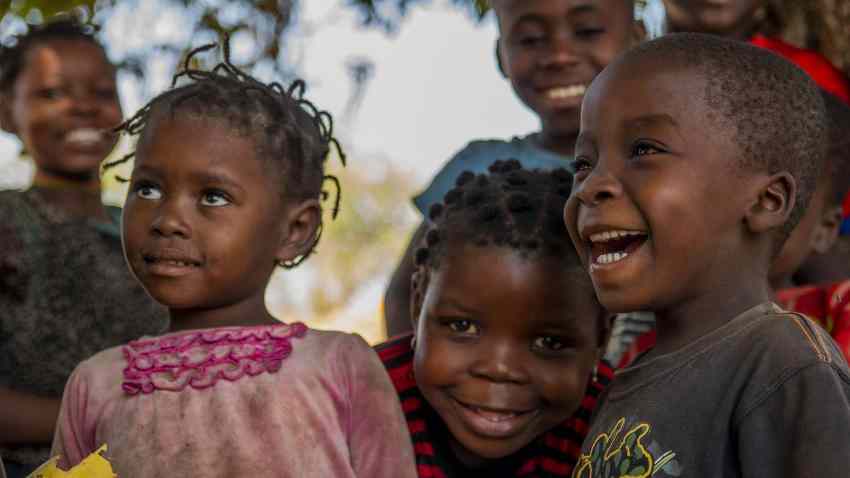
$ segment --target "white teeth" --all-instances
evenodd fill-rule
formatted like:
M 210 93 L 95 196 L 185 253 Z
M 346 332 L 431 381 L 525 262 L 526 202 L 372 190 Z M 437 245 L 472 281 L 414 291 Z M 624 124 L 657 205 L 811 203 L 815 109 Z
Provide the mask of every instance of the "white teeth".
M 644 233 L 637 231 L 613 230 L 615 231 L 607 231 L 590 235 L 589 240 L 590 238 L 591 243 L 597 243 L 606 242 L 615 239 L 632 236 L 645 234 Z
M 618 262 L 626 258 L 629 254 L 625 252 L 619 252 L 615 253 L 609 253 L 601 255 L 596 258 L 596 264 L 604 265 Z
M 551 99 L 564 99 L 581 96 L 586 92 L 586 85 L 571 85 L 573 86 L 559 87 L 549 89 L 546 93 L 547 97 Z
M 81 128 L 70 131 L 66 134 L 65 139 L 67 142 L 87 144 L 95 143 L 101 140 L 103 133 L 99 130 L 91 128 Z

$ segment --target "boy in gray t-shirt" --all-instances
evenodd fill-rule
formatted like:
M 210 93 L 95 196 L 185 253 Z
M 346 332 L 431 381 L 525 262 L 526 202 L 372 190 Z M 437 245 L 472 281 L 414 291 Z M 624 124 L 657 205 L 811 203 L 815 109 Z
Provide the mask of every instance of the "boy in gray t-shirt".
M 850 370 L 828 334 L 802 316 L 786 312 L 771 302 L 767 274 L 771 261 L 803 213 L 825 158 L 826 118 L 822 97 L 807 75 L 780 57 L 748 45 L 700 34 L 674 34 L 641 45 L 609 65 L 592 84 L 583 101 L 581 127 L 576 149 L 574 188 L 564 213 L 568 231 L 592 278 L 599 301 L 613 313 L 647 309 L 657 315 L 658 345 L 619 374 L 603 396 L 572 476 L 577 477 L 834 477 L 850 475 Z

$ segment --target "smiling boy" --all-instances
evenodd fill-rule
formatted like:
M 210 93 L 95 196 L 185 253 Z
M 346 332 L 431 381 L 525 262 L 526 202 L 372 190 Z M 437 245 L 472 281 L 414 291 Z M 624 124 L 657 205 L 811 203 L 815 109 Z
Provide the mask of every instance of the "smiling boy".
M 850 448 L 850 371 L 826 332 L 798 314 L 787 313 L 771 302 L 767 277 L 770 264 L 806 208 L 825 157 L 826 121 L 824 105 L 816 86 L 803 72 L 779 57 L 746 44 L 698 34 L 674 34 L 645 44 L 617 59 L 593 83 L 585 97 L 576 152 L 574 189 L 564 213 L 568 231 L 591 275 L 600 302 L 610 311 L 651 310 L 658 319 L 658 345 L 620 373 L 605 394 L 574 472 L 575 477 L 627 476 L 632 477 L 845 476 Z

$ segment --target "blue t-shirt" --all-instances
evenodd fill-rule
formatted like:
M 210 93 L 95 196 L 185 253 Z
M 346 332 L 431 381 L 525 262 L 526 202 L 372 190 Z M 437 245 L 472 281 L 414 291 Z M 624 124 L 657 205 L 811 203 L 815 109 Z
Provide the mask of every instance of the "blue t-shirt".
M 540 148 L 538 144 L 537 134 L 532 134 L 521 138 L 516 136 L 509 141 L 497 140 L 480 140 L 471 142 L 451 159 L 436 175 L 429 186 L 421 193 L 413 199 L 415 206 L 426 217 L 429 209 L 433 204 L 440 202 L 448 191 L 455 187 L 456 180 L 463 171 L 470 171 L 474 173 L 487 173 L 489 165 L 498 160 L 516 159 L 527 169 L 551 170 L 558 168 L 570 168 L 569 158 Z

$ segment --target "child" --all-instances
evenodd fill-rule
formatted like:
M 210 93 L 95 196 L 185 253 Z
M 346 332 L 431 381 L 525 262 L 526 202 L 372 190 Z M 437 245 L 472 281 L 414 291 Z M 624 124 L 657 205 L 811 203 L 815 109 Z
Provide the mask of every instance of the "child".
M 493 159 L 517 158 L 526 168 L 552 169 L 566 166 L 572 154 L 579 123 L 579 107 L 587 84 L 618 54 L 643 38 L 642 23 L 634 21 L 634 0 L 602 0 L 578 3 L 572 0 L 497 0 L 491 2 L 498 19 L 500 35 L 496 45 L 498 62 L 501 72 L 510 82 L 519 99 L 540 118 L 541 132 L 507 141 L 495 140 L 473 141 L 451 159 L 434 178 L 428 188 L 413 201 L 423 215 L 451 189 L 455 178 L 463 171 L 485 172 Z M 415 269 L 412 253 L 429 226 L 424 220 L 415 233 L 391 281 L 385 301 L 385 312 L 389 336 L 410 331 L 410 278 Z
M 495 162 L 487 175 L 464 172 L 442 203 L 432 206 L 429 217 L 432 225 L 416 257 L 418 266 L 412 296 L 414 332 L 378 347 L 401 398 L 417 453 L 417 463 L 420 477 L 569 476 L 598 394 L 611 379 L 612 371 L 600 358 L 608 332 L 609 318 L 594 298 L 591 282 L 578 261 L 561 219 L 564 201 L 569 194 L 571 176 L 564 168 L 548 172 L 524 170 L 517 160 Z
M 845 476 L 850 448 L 850 370 L 826 332 L 800 315 L 786 312 L 770 302 L 768 271 L 771 261 L 805 210 L 825 155 L 826 123 L 823 101 L 812 79 L 784 59 L 747 44 L 701 34 L 671 34 L 636 47 L 611 64 L 592 84 L 583 102 L 581 132 L 577 143 L 574 186 L 564 214 L 568 231 L 590 273 L 599 301 L 610 311 L 650 310 L 657 316 L 658 344 L 628 368 L 620 371 L 602 398 L 573 476 L 696 477 Z
M 845 102 L 850 101 L 850 86 L 846 77 L 824 57 L 815 51 L 795 47 L 783 41 L 779 36 L 786 27 L 788 12 L 771 0 L 747 0 L 719 3 L 697 2 L 685 0 L 663 0 L 666 12 L 667 30 L 671 32 L 693 32 L 715 34 L 726 38 L 750 42 L 757 46 L 768 49 L 788 59 L 811 75 L 821 88 L 837 96 Z M 828 11 L 820 11 L 821 15 L 829 15 Z
M 72 20 L 60 19 L 30 29 L 12 46 L 0 47 L 0 127 L 19 138 L 35 165 L 33 185 L 24 191 L 0 191 L 0 390 L 0 450 L 11 478 L 25 476 L 48 457 L 63 388 L 75 365 L 99 351 L 144 335 L 162 333 L 167 327 L 167 311 L 152 300 L 132 278 L 123 259 L 114 208 L 104 208 L 100 196 L 99 165 L 116 144 L 116 136 L 108 131 L 123 119 L 116 89 L 115 69 L 91 31 Z
M 359 336 L 311 330 L 301 323 L 281 324 L 270 315 L 264 304 L 265 288 L 275 266 L 294 267 L 311 253 L 319 238 L 324 162 L 333 140 L 329 115 L 302 98 L 303 82 L 285 91 L 278 84 L 264 85 L 225 62 L 210 72 L 189 69 L 192 53 L 179 77 L 191 82 L 160 95 L 122 127 L 140 135 L 123 221 L 124 251 L 131 270 L 150 295 L 170 309 L 171 334 L 137 341 L 101 353 L 77 367 L 65 390 L 53 451 L 64 467 L 73 466 L 104 443 L 109 447 L 105 455 L 119 476 L 260 476 L 415 477 L 412 451 L 397 398 L 377 357 Z
M 777 300 L 785 309 L 803 313 L 820 323 L 833 337 L 846 358 L 850 359 L 850 278 L 850 265 L 843 263 L 844 274 L 841 280 L 828 283 L 802 282 L 799 287 L 795 286 L 793 279 L 800 266 L 805 263 L 808 257 L 830 253 L 835 244 L 841 219 L 841 203 L 844 191 L 849 190 L 846 173 L 850 156 L 850 138 L 846 135 L 850 129 L 850 108 L 831 94 L 825 93 L 824 97 L 829 121 L 829 149 L 827 157 L 827 167 L 823 169 L 806 212 L 789 238 L 772 266 L 770 278 L 772 288 L 777 292 Z
M 808 73 L 821 88 L 845 102 L 850 101 L 850 84 L 842 72 L 833 66 L 825 57 L 814 51 L 795 47 L 783 41 L 779 36 L 788 20 L 788 3 L 781 5 L 769 0 L 744 0 L 717 3 L 680 0 L 664 0 L 667 28 L 671 32 L 687 32 L 708 33 L 740 41 L 748 41 L 756 46 L 767 49 L 789 60 Z M 615 326 L 611 342 L 612 348 L 619 347 L 621 351 L 620 360 L 612 362 L 619 365 L 626 364 L 642 352 L 652 347 L 655 342 L 654 320 L 651 314 L 632 315 L 636 320 L 619 321 Z M 635 329 L 643 333 L 635 338 L 629 334 L 619 335 L 620 322 L 640 324 Z M 845 200 L 848 221 L 850 225 L 850 193 Z M 816 7 L 823 16 L 828 13 L 821 7 Z M 838 171 L 841 175 L 850 178 L 846 171 Z M 834 250 L 836 261 L 843 258 Z

